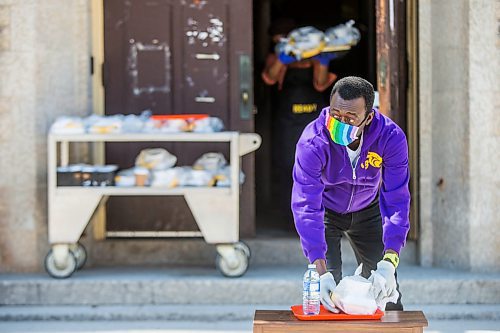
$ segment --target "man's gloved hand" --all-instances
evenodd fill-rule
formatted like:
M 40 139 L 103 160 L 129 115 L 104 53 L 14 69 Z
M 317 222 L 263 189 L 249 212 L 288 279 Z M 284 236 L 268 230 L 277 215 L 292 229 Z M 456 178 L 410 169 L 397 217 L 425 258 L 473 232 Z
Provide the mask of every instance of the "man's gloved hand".
M 335 306 L 334 302 L 332 301 L 331 296 L 336 286 L 336 284 L 333 276 L 329 271 L 320 276 L 320 294 L 321 302 L 325 308 L 331 312 L 338 313 L 339 311 Z
M 336 53 L 332 52 L 324 52 L 326 53 L 321 53 L 313 57 L 313 59 L 315 59 L 319 61 L 321 65 L 328 66 L 330 61 L 336 58 L 338 58 L 337 57 Z
M 296 62 L 297 60 L 294 56 L 286 54 L 287 53 L 281 52 L 279 54 L 278 52 L 278 57 L 279 61 L 285 65 L 287 65 L 291 63 Z
M 396 289 L 395 268 L 393 264 L 385 260 L 381 260 L 381 261 L 377 263 L 377 270 L 373 271 L 369 279 L 373 285 L 374 295 L 377 300 L 379 300 L 385 297 L 389 297 L 395 293 Z

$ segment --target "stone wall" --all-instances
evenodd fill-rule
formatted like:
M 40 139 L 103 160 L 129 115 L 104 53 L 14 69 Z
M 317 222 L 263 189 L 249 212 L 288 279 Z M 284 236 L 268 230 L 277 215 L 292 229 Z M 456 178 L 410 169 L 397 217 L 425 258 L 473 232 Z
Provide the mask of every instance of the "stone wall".
M 500 84 L 498 69 L 498 2 L 484 0 L 470 1 L 445 0 L 437 2 L 428 0 L 419 2 L 419 46 L 420 105 L 421 227 L 420 256 L 422 264 L 470 269 L 480 271 L 491 271 L 500 270 L 499 249 L 499 236 L 500 220 L 495 210 L 500 204 L 498 172 L 495 172 L 499 152 L 498 125 L 498 88 Z
M 46 233 L 47 217 L 46 172 L 46 134 L 51 123 L 59 114 L 87 114 L 90 108 L 89 41 L 89 6 L 86 0 L 30 0 L 0 0 L 0 180 L 0 271 L 30 271 L 39 270 L 43 259 L 48 249 Z

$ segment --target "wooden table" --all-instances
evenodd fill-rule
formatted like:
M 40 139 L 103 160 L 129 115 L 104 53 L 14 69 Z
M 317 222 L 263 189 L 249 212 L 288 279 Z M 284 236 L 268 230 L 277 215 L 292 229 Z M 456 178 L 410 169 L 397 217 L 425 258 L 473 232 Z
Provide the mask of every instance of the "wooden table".
M 423 332 L 423 327 L 427 327 L 428 323 L 422 311 L 389 311 L 379 320 L 336 321 L 302 321 L 297 319 L 290 310 L 256 310 L 253 325 L 253 333 L 266 333 L 271 332 L 276 333 L 280 332 L 287 333 L 305 332 L 309 333 L 314 332 L 368 332 L 393 333 L 397 332 L 414 333 Z

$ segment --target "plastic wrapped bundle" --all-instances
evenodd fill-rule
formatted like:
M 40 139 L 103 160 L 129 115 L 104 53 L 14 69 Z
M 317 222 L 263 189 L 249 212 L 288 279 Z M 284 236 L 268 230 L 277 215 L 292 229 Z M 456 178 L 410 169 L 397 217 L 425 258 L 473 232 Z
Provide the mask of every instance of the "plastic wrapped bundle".
M 348 314 L 370 315 L 375 313 L 377 309 L 377 304 L 372 291 L 372 283 L 368 280 L 359 275 L 352 276 L 348 276 L 343 278 L 337 286 L 332 294 L 332 300 L 336 306 L 340 308 L 344 312 Z
M 193 121 L 192 132 L 204 133 L 219 132 L 223 130 L 225 128 L 221 119 L 216 117 L 206 117 L 208 118 L 198 119 Z
M 166 149 L 160 148 L 151 148 L 142 150 L 136 159 L 135 164 L 137 166 L 146 168 L 150 170 L 165 170 L 171 168 L 175 165 L 177 161 L 177 157 L 170 153 Z
M 187 120 L 183 119 L 171 119 L 163 122 L 163 124 L 161 128 L 161 132 L 168 133 L 175 133 L 188 131 L 189 127 L 189 124 Z
M 204 154 L 194 162 L 193 169 L 198 170 L 206 170 L 215 172 L 216 171 L 227 165 L 227 161 L 222 153 L 210 152 Z
M 106 117 L 93 115 L 86 118 L 85 121 L 86 126 L 88 129 L 88 133 L 95 134 L 106 134 L 121 133 L 122 129 L 123 121 L 122 122 L 123 116 L 121 115 L 112 116 Z
M 344 24 L 340 24 L 334 27 L 330 28 L 325 31 L 325 38 L 326 44 L 322 51 L 323 52 L 330 52 L 348 50 L 353 46 L 357 45 L 361 39 L 361 35 L 359 30 L 354 26 L 355 20 L 350 20 Z
M 375 285 L 380 284 L 385 285 L 385 279 L 372 272 L 372 275 L 368 280 L 360 275 L 362 271 L 362 264 L 360 264 L 356 270 L 353 276 L 346 276 L 341 280 L 331 295 L 331 298 L 337 308 L 348 314 L 370 315 L 375 313 L 378 309 L 385 310 L 386 304 L 389 302 L 396 303 L 400 293 L 395 289 L 392 294 L 387 296 L 383 295 L 376 296 Z
M 68 117 L 64 116 L 56 119 L 50 130 L 52 133 L 59 134 L 81 134 L 85 133 L 85 128 L 82 119 L 75 117 Z
M 231 185 L 231 168 L 230 166 L 226 166 L 216 171 L 214 179 L 216 180 L 216 186 L 219 187 L 230 187 Z M 239 181 L 240 185 L 244 183 L 245 179 L 245 175 L 240 169 L 239 176 Z
M 181 182 L 181 178 L 184 172 L 184 168 L 179 167 L 169 169 L 165 170 L 157 170 L 152 172 L 152 179 L 151 186 L 156 187 L 164 187 L 171 188 L 179 186 Z
M 151 115 L 151 111 L 148 110 L 144 111 L 139 115 L 136 115 L 132 114 L 124 116 L 122 122 L 122 131 L 125 133 L 138 133 L 143 131 L 145 125 L 148 121 Z
M 190 167 L 182 167 L 180 171 L 180 177 L 179 186 L 214 186 L 215 182 L 214 176 L 213 172 L 205 170 L 195 170 Z
M 280 41 L 276 47 L 276 53 L 283 53 L 294 56 L 298 60 L 310 58 L 320 53 L 326 45 L 325 40 L 325 34 L 321 31 L 311 26 L 305 26 L 291 31 L 288 36 Z

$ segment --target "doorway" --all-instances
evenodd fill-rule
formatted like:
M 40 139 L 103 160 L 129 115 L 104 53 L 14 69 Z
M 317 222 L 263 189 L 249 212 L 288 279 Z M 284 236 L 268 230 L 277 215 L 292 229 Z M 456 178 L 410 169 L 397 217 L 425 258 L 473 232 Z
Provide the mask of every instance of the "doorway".
M 361 39 L 359 44 L 343 57 L 330 62 L 329 71 L 335 73 L 340 78 L 352 75 L 362 76 L 377 87 L 376 60 L 377 52 L 376 47 L 375 0 L 361 1 L 344 0 L 330 1 L 311 0 L 307 2 L 296 0 L 256 0 L 254 4 L 254 71 L 255 103 L 257 110 L 255 117 L 255 129 L 263 138 L 261 147 L 256 153 L 256 222 L 257 234 L 267 234 L 289 236 L 296 235 L 292 221 L 277 207 L 276 200 L 280 195 L 276 180 L 276 169 L 272 164 L 272 139 L 273 135 L 272 112 L 272 87 L 265 85 L 261 77 L 261 73 L 264 68 L 267 54 L 273 51 L 271 45 L 271 39 L 268 33 L 268 28 L 273 20 L 281 18 L 292 18 L 298 27 L 311 25 L 323 31 L 328 28 L 352 19 L 356 22 L 355 26 L 361 31 Z M 331 90 L 331 86 L 323 93 L 328 97 Z

